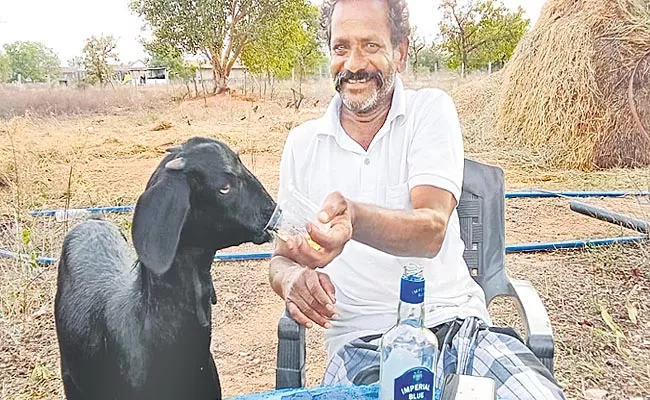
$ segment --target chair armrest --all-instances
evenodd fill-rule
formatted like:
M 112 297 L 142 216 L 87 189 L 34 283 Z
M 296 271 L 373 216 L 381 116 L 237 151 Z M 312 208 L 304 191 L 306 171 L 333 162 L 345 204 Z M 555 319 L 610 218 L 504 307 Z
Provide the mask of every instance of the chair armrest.
M 278 343 L 276 373 L 276 389 L 295 388 L 304 387 L 305 383 L 306 353 L 305 328 L 292 319 L 286 309 L 278 322 Z
M 550 320 L 543 304 L 536 290 L 529 281 L 512 279 L 511 281 L 516 297 L 517 303 L 527 334 L 526 344 L 548 370 L 553 375 L 554 345 L 553 333 Z

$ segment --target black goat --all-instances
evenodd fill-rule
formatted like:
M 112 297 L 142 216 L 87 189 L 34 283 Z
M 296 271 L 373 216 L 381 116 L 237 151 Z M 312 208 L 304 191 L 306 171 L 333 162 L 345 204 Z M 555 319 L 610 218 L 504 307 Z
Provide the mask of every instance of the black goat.
M 211 305 L 216 302 L 210 271 L 215 250 L 248 242 L 260 244 L 272 239 L 263 229 L 276 204 L 256 177 L 243 165 L 236 154 L 222 142 L 205 138 L 192 138 L 179 148 L 171 149 L 154 172 L 137 202 L 133 217 L 132 234 L 135 255 L 118 229 L 107 221 L 89 219 L 75 226 L 65 237 L 59 264 L 55 311 L 55 321 L 61 357 L 61 369 L 66 397 L 70 400 L 167 399 L 210 400 L 221 399 L 220 381 L 210 349 L 211 333 Z

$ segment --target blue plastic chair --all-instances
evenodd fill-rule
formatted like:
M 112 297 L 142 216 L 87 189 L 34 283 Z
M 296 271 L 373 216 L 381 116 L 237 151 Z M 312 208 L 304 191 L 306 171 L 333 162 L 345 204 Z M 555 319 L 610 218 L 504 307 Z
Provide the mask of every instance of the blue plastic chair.
M 538 293 L 529 281 L 512 279 L 508 275 L 505 269 L 505 183 L 504 174 L 501 168 L 466 159 L 464 166 L 464 178 L 461 198 L 457 208 L 461 229 L 461 236 L 465 244 L 464 258 L 473 278 L 483 288 L 488 306 L 497 296 L 506 296 L 514 299 L 523 322 L 526 333 L 525 343 L 549 371 L 553 375 L 554 349 L 554 341 L 550 320 Z M 285 311 L 279 320 L 276 374 L 276 389 L 304 387 L 306 362 L 305 330 Z

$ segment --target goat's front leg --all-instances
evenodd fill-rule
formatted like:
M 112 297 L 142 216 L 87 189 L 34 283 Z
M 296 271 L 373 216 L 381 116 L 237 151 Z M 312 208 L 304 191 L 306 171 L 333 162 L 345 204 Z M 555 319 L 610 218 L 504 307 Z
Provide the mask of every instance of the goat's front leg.
M 209 361 L 208 366 L 206 373 L 206 379 L 207 387 L 205 399 L 208 400 L 222 400 L 222 392 L 220 383 L 220 379 L 218 373 L 212 354 L 208 354 Z
M 65 397 L 68 400 L 83 400 L 89 396 L 84 396 L 81 390 L 77 385 L 74 380 L 70 372 L 64 370 L 62 374 L 62 378 L 63 382 Z

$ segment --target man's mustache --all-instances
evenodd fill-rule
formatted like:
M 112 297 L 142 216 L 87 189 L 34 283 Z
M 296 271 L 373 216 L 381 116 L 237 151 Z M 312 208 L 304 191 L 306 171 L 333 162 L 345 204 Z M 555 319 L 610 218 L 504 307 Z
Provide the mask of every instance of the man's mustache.
M 340 91 L 342 84 L 351 80 L 369 80 L 374 79 L 377 83 L 379 89 L 383 87 L 384 83 L 383 73 L 380 71 L 370 73 L 365 70 L 361 70 L 354 73 L 348 70 L 337 73 L 335 80 L 335 87 L 336 91 Z

